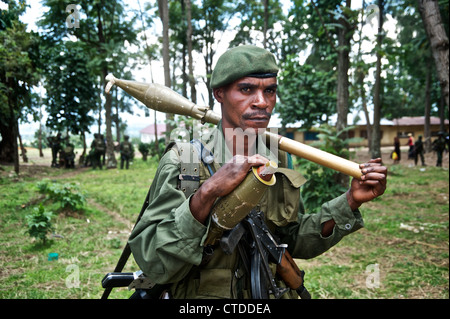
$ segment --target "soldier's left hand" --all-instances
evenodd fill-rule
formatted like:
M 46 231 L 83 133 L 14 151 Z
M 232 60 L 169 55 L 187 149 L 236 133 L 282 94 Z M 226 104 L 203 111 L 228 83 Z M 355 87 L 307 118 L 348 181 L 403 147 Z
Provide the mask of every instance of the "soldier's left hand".
M 347 198 L 352 209 L 359 207 L 362 203 L 373 200 L 375 198 L 381 196 L 385 192 L 387 184 L 387 168 L 383 166 L 381 158 L 369 160 L 367 163 L 360 164 L 360 166 L 362 173 L 361 179 L 354 178 L 351 183 L 351 187 L 347 193 Z

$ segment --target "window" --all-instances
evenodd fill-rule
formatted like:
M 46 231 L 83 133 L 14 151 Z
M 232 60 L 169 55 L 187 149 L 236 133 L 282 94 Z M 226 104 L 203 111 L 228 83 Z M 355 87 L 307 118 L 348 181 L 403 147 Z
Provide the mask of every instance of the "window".
M 318 132 L 311 132 L 309 131 L 304 133 L 304 137 L 305 141 L 309 141 L 318 140 L 318 136 L 317 138 Z

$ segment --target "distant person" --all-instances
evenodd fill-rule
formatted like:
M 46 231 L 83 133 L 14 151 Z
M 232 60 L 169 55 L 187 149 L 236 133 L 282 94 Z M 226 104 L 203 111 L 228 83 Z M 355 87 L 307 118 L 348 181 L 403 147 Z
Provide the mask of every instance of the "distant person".
M 134 149 L 132 145 L 129 141 L 129 136 L 125 135 L 124 137 L 124 141 L 120 144 L 120 149 L 121 159 L 120 168 L 123 169 L 125 162 L 126 169 L 129 169 L 129 162 L 132 158 L 133 152 L 134 154 Z
M 101 138 L 101 135 L 97 133 L 94 134 L 94 139 L 91 144 L 91 152 L 92 150 L 91 163 L 94 170 L 98 167 L 100 168 L 98 169 L 102 169 L 102 162 L 101 157 L 105 150 L 104 143 Z
M 424 147 L 422 139 L 422 136 L 420 135 L 414 145 L 414 152 L 415 164 L 417 167 L 418 158 L 420 155 L 422 166 L 427 166 L 425 165 L 424 152 Z
M 434 140 L 432 144 L 433 150 L 436 151 L 437 157 L 437 161 L 436 165 L 437 167 L 441 167 L 442 165 L 442 159 L 444 150 L 446 150 L 447 143 L 444 137 L 444 133 L 443 132 L 439 132 L 438 135 L 438 139 Z
M 61 133 L 57 133 L 57 135 L 55 136 L 53 136 L 47 139 L 48 142 L 52 152 L 52 158 L 51 167 L 59 167 L 58 161 L 57 160 L 58 154 L 61 149 L 61 144 L 62 140 L 61 137 Z
M 409 133 L 408 136 L 408 140 L 407 144 L 409 147 L 408 155 L 408 159 L 414 159 L 414 143 L 415 145 L 414 139 L 411 133 Z
M 74 151 L 75 149 L 74 144 L 70 143 L 72 142 L 67 141 L 66 145 L 63 150 L 64 158 L 64 162 L 65 168 L 75 168 L 75 157 L 76 155 Z
M 394 150 L 392 156 L 393 161 L 394 159 L 394 164 L 398 164 L 400 162 L 401 158 L 400 141 L 398 137 L 395 137 L 394 140 Z
M 101 160 L 103 165 L 105 165 L 106 155 L 106 140 L 103 134 L 99 134 L 100 136 L 100 138 L 103 144 L 103 151 L 101 155 Z

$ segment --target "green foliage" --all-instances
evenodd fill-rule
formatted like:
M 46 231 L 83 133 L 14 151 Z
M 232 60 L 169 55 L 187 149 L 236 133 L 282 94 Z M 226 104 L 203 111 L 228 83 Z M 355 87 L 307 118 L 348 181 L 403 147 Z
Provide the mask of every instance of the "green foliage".
M 22 0 L 18 1 L 7 1 L 8 6 L 8 10 L 0 10 L 0 128 L 0 161 L 8 162 L 12 163 L 17 155 L 14 151 L 17 134 L 15 128 L 19 119 L 23 122 L 27 122 L 30 117 L 37 119 L 36 104 L 36 95 L 32 93 L 32 87 L 37 84 L 40 79 L 39 58 L 38 45 L 39 39 L 39 35 L 33 32 L 27 32 L 27 25 L 23 23 L 19 20 L 19 16 L 24 13 L 26 6 L 26 2 Z
M 45 125 L 57 131 L 69 131 L 74 134 L 89 131 L 89 127 L 93 124 L 94 119 L 89 113 L 96 105 L 96 95 L 92 93 L 97 89 L 95 86 L 95 79 L 92 75 L 88 65 L 90 59 L 85 49 L 81 46 L 79 42 L 71 42 L 55 43 L 47 41 L 42 49 L 46 56 L 43 59 L 48 66 L 45 70 L 45 75 L 46 97 L 44 100 L 48 117 Z
M 75 183 L 66 183 L 62 184 L 51 182 L 47 178 L 37 183 L 37 187 L 38 191 L 42 194 L 46 194 L 48 198 L 54 201 L 59 203 L 62 210 L 68 209 L 73 211 L 82 209 L 86 203 L 86 199 L 84 195 L 80 190 L 78 185 Z
M 144 161 L 148 160 L 147 159 L 147 157 L 150 151 L 150 144 L 148 143 L 142 143 L 142 142 L 138 144 L 138 149 L 139 151 L 142 155 Z
M 340 195 L 346 191 L 347 187 L 338 182 L 338 173 L 333 170 L 303 159 L 298 159 L 297 164 L 305 176 L 308 180 L 306 184 L 301 187 L 302 195 L 307 213 L 313 213 L 319 211 L 322 204 Z M 342 138 L 345 133 L 354 127 L 348 127 L 345 129 L 337 132 L 335 128 L 328 125 L 324 125 L 313 130 L 320 132 L 318 135 L 319 141 L 312 144 L 314 146 L 329 153 L 345 158 L 349 158 L 350 154 L 348 149 L 348 145 L 351 140 Z
M 301 65 L 297 62 L 293 60 L 286 61 L 284 70 L 281 72 L 280 85 L 278 90 L 280 98 L 276 111 L 279 113 L 283 124 L 294 123 L 300 119 L 303 123 L 303 127 L 310 127 L 316 123 L 323 123 L 327 121 L 329 116 L 334 113 L 336 103 L 335 86 L 335 72 L 318 70 L 310 64 Z
M 32 237 L 39 239 L 45 244 L 47 239 L 47 234 L 53 230 L 53 226 L 51 220 L 54 214 L 50 211 L 46 211 L 44 207 L 41 202 L 40 207 L 35 207 L 32 213 L 25 216 L 26 222 L 28 228 L 26 232 Z

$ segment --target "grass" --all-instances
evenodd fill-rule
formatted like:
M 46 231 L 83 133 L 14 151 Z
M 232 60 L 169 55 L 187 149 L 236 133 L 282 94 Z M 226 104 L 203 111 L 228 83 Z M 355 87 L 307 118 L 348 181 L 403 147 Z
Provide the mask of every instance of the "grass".
M 106 273 L 114 269 L 141 207 L 156 170 L 157 161 L 142 162 L 138 157 L 128 170 L 56 169 L 37 165 L 21 166 L 21 172 L 18 177 L 11 173 L 11 167 L 3 167 L 0 177 L 0 228 L 0 299 L 42 299 L 46 298 L 83 299 L 99 299 L 102 293 L 101 280 Z M 385 298 L 392 299 L 403 298 L 448 299 L 449 277 L 448 233 L 449 189 L 449 170 L 444 168 L 428 167 L 424 170 L 419 167 L 408 167 L 406 160 L 404 165 L 389 166 L 388 189 L 381 198 L 367 204 L 361 209 L 365 222 L 365 228 L 347 237 L 327 252 L 311 260 L 297 260 L 299 267 L 306 270 L 306 285 L 313 297 L 318 299 L 331 298 L 346 299 L 367 298 L 372 299 Z M 87 204 L 82 211 L 61 211 L 57 203 L 45 200 L 35 187 L 43 177 L 59 183 L 76 182 L 87 198 Z M 26 234 L 25 218 L 42 201 L 46 209 L 57 214 L 53 221 L 55 232 L 45 245 Z M 130 292 L 126 288 L 113 290 L 110 298 L 129 298 Z M 131 256 L 124 271 L 136 271 L 138 267 Z M 54 252 L 59 254 L 58 260 L 48 261 L 48 254 Z
M 317 298 L 408 298 L 447 299 L 449 286 L 448 223 L 449 200 L 448 169 L 428 167 L 424 170 L 419 167 L 391 166 L 388 178 L 388 189 L 382 197 L 370 203 L 366 203 L 361 209 L 365 222 L 365 228 L 345 238 L 336 246 L 324 254 L 310 261 L 298 261 L 299 266 L 306 270 L 306 279 Z

